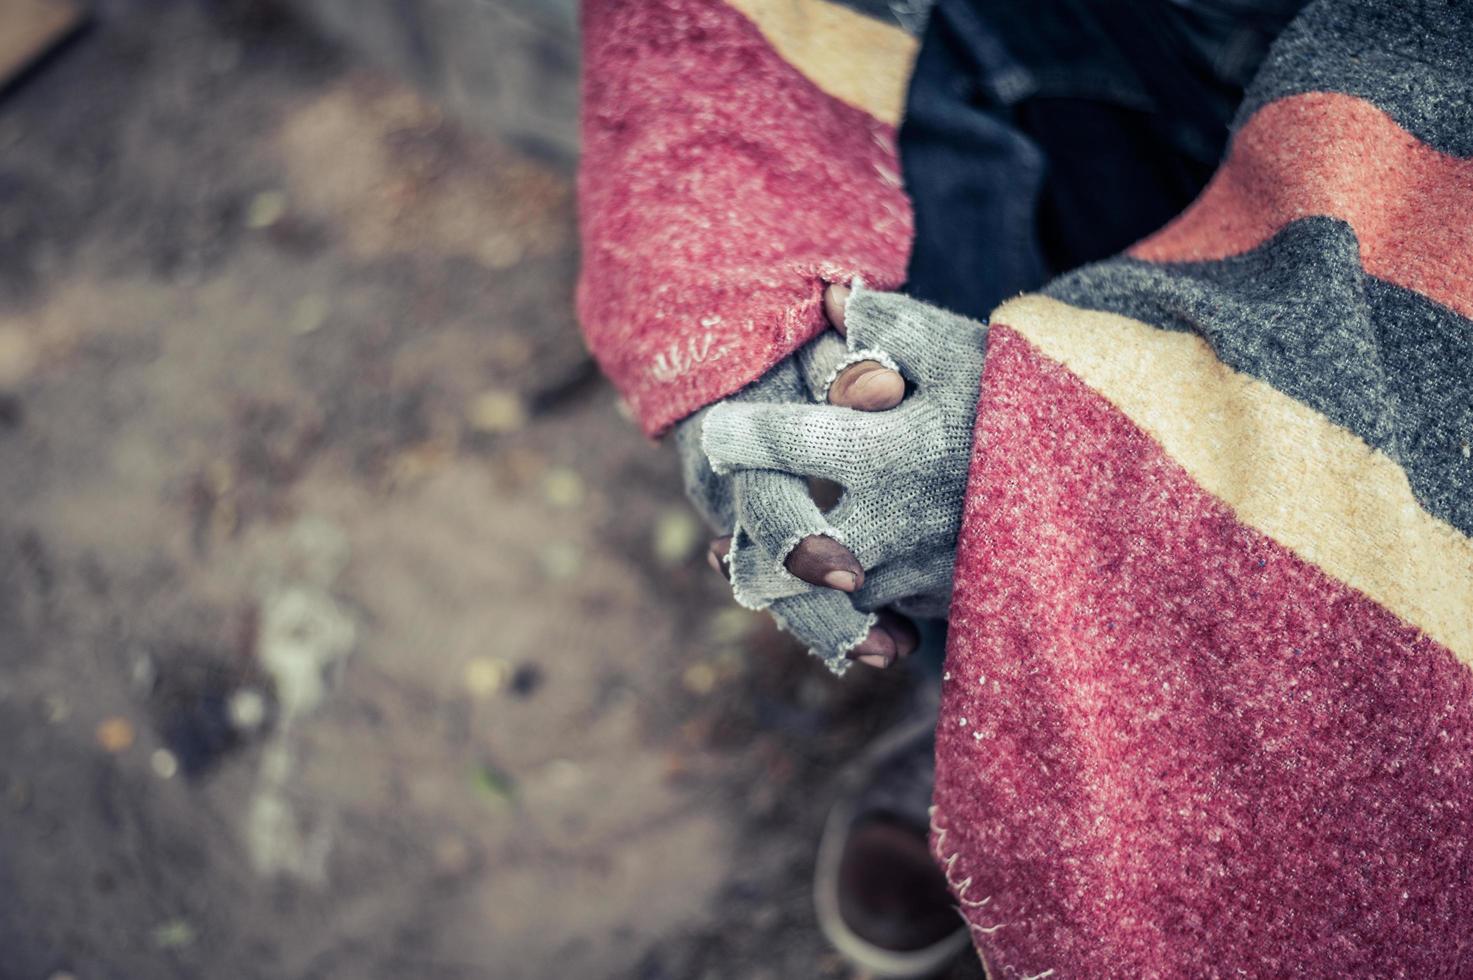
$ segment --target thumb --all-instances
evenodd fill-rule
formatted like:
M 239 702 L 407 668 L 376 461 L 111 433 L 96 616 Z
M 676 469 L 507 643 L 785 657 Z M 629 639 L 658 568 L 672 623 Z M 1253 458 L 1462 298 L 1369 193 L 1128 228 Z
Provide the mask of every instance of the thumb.
M 847 329 L 845 321 L 845 312 L 848 299 L 851 293 L 850 287 L 838 284 L 831 284 L 826 287 L 823 296 L 823 308 L 830 323 L 840 335 L 847 335 Z

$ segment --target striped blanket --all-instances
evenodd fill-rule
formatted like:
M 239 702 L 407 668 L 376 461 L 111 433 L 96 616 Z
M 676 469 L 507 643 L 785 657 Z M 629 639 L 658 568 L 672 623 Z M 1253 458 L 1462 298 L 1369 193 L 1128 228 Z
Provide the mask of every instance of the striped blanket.
M 1467 4 L 1322 2 L 1309 7 L 1278 41 L 1240 112 L 1228 157 L 1200 198 L 1177 219 L 1118 258 L 1084 268 L 994 311 L 955 590 L 932 841 L 994 976 L 1473 976 L 1473 388 L 1473 7 Z
M 1227 158 L 1200 198 L 1175 220 L 1119 257 L 1080 269 L 993 312 L 959 554 L 939 733 L 933 845 L 992 977 L 1473 976 L 1473 3 L 1462 0 L 1316 0 L 1279 37 L 1239 113 Z M 794 1 L 591 3 L 582 310 L 592 346 L 652 433 L 755 377 L 818 330 L 820 281 L 857 274 L 882 287 L 898 283 L 910 239 L 905 195 L 893 182 L 894 91 L 884 71 L 842 80 L 817 52 L 772 41 L 776 7 L 854 17 L 819 0 Z M 649 130 L 635 119 L 662 106 L 688 118 Z M 890 64 L 904 66 L 908 49 L 896 39 Z

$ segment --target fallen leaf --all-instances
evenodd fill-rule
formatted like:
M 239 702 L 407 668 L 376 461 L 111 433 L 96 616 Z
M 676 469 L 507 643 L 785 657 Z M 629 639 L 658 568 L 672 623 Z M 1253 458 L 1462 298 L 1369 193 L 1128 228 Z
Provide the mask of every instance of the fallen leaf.
M 515 782 L 511 776 L 489 763 L 483 763 L 474 767 L 471 776 L 471 786 L 476 793 L 489 801 L 499 805 L 509 804 L 515 799 L 516 791 Z

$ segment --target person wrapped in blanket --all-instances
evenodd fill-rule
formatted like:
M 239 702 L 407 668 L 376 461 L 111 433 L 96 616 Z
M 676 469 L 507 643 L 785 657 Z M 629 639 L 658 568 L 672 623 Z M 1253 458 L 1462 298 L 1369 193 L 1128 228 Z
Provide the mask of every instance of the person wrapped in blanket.
M 1190 0 L 1126 3 L 941 1 L 935 8 L 806 0 L 586 0 L 581 313 L 591 348 L 652 436 L 673 428 L 693 501 L 719 532 L 712 551 L 741 603 L 767 610 L 833 668 L 893 665 L 917 648 L 913 616 L 948 622 L 938 713 L 879 745 L 829 821 L 816 886 L 821 924 L 843 952 L 882 976 L 925 976 L 970 942 L 992 976 L 1473 976 L 1473 268 L 1473 6 L 1458 0 Z M 843 488 L 826 513 L 807 494 L 811 476 Z

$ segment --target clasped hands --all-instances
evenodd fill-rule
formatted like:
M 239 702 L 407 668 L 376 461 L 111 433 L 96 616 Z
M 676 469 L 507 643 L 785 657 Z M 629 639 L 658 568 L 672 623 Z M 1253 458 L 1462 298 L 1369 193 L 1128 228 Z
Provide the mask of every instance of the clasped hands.
M 728 577 L 738 603 L 766 611 L 839 674 L 854 661 L 885 668 L 915 651 L 919 637 L 907 617 L 946 615 L 986 339 L 986 326 L 898 294 L 875 292 L 858 285 L 827 287 L 823 307 L 833 328 L 738 393 L 697 413 L 677 426 L 677 438 L 688 496 L 720 535 L 711 545 L 712 563 Z M 839 485 L 843 494 L 830 510 L 822 511 L 810 493 L 809 477 Z

